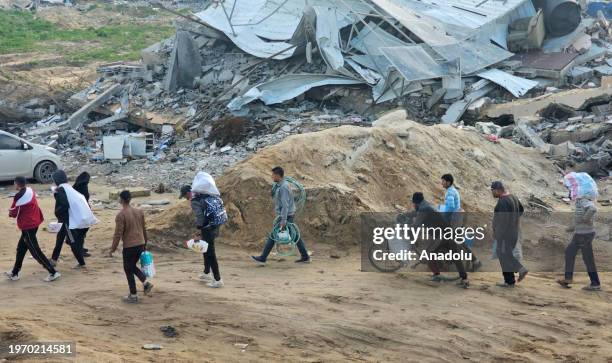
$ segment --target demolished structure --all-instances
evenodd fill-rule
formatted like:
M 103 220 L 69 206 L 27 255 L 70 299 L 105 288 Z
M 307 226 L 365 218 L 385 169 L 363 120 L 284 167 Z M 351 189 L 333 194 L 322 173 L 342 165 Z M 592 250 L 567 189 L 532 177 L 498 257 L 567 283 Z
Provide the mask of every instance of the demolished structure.
M 513 132 L 500 133 L 502 126 L 523 124 L 525 120 L 508 111 L 490 112 L 513 98 L 542 97 L 556 92 L 559 88 L 600 89 L 597 100 L 576 108 L 571 120 L 554 118 L 545 120 L 555 126 L 539 125 L 542 118 L 532 117 L 527 126 L 543 134 L 544 143 L 557 146 L 566 142 L 576 143 L 560 154 L 590 164 L 584 169 L 596 174 L 609 169 L 612 156 L 610 146 L 610 113 L 604 108 L 612 99 L 612 89 L 600 84 L 600 78 L 612 73 L 612 58 L 608 59 L 608 40 L 612 38 L 612 29 L 602 12 L 596 18 L 582 18 L 580 5 L 574 1 L 542 0 L 451 0 L 440 2 L 429 0 L 283 0 L 227 0 L 213 2 L 203 11 L 187 16 L 178 13 L 176 36 L 143 50 L 141 63 L 119 62 L 100 66 L 98 70 L 102 77 L 95 85 L 70 99 L 79 110 L 69 117 L 50 116 L 25 133 L 38 141 L 58 143 L 58 132 L 85 130 L 86 140 L 121 131 L 151 131 L 159 135 L 158 146 L 168 145 L 167 139 L 187 131 L 206 138 L 213 124 L 229 115 L 246 117 L 251 125 L 243 143 L 278 127 L 278 122 L 293 123 L 333 116 L 329 126 L 345 123 L 366 122 L 379 112 L 399 106 L 405 108 L 412 118 L 426 123 L 493 122 L 497 137 L 512 137 Z M 585 117 L 597 126 L 597 132 L 579 139 L 553 137 L 551 130 L 583 123 Z M 514 138 L 526 145 L 536 145 L 519 134 L 526 126 L 515 127 Z M 156 151 L 149 157 L 158 162 L 164 156 Z M 545 102 L 529 117 L 537 115 L 549 104 Z M 545 151 L 559 157 L 556 146 Z M 596 105 L 598 116 L 589 119 Z M 291 127 L 288 133 L 300 132 Z

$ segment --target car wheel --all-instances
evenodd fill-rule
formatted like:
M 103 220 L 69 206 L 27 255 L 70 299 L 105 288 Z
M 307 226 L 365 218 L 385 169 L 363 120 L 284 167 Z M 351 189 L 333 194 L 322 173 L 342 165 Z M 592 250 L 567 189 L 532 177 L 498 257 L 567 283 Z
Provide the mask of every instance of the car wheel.
M 43 161 L 37 165 L 34 172 L 34 176 L 37 181 L 44 184 L 52 182 L 52 177 L 53 173 L 57 170 L 57 166 L 53 162 L 49 161 Z

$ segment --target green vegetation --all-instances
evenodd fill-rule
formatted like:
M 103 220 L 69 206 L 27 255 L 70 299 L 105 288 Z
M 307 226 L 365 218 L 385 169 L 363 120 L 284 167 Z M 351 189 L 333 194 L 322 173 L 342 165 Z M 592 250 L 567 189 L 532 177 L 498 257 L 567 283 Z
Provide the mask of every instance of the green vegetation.
M 39 19 L 32 13 L 23 11 L 6 11 L 0 10 L 0 54 L 20 52 L 46 51 L 64 55 L 69 62 L 133 60 L 138 59 L 140 50 L 160 40 L 171 36 L 174 32 L 174 28 L 168 25 L 133 22 L 109 26 L 68 29 L 45 20 Z

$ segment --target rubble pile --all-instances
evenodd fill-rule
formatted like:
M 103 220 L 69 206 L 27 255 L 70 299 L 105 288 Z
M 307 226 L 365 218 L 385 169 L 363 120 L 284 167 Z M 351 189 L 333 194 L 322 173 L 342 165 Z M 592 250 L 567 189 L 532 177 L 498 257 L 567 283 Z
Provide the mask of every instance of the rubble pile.
M 80 165 L 85 161 L 110 161 L 115 164 L 101 166 L 111 173 L 130 160 L 143 160 L 128 164 L 151 168 L 157 163 L 183 163 L 187 169 L 233 164 L 263 146 L 274 144 L 290 134 L 346 124 L 369 125 L 372 118 L 382 111 L 400 106 L 422 123 L 473 124 L 478 121 L 493 123 L 476 127 L 498 137 L 512 137 L 524 145 L 545 147 L 552 157 L 578 159 L 593 174 L 609 170 L 609 121 L 606 106 L 612 90 L 601 78 L 612 74 L 612 58 L 608 58 L 612 27 L 601 9 L 594 17 L 583 18 L 581 5 L 576 1 L 530 0 L 450 0 L 442 3 L 432 0 L 348 0 L 282 1 L 226 0 L 212 2 L 203 10 L 188 16 L 151 1 L 151 5 L 178 15 L 176 36 L 143 49 L 140 62 L 117 62 L 98 66 L 99 81 L 70 98 L 75 113 L 49 116 L 25 131 L 26 138 L 58 148 Z M 598 101 L 589 100 L 588 105 L 568 105 L 571 116 L 537 116 L 566 88 L 597 94 Z M 233 120 L 237 117 L 247 120 L 242 137 L 218 138 L 217 131 L 233 132 L 213 125 L 221 120 Z M 538 108 L 529 115 L 514 114 L 524 100 Z M 588 139 L 581 129 L 596 129 Z
M 553 192 L 563 193 L 563 188 L 551 162 L 534 150 L 517 145 L 508 139 L 495 144 L 487 142 L 480 133 L 446 125 L 427 126 L 408 120 L 405 111 L 396 111 L 383 116 L 370 128 L 346 126 L 293 136 L 227 169 L 217 182 L 230 218 L 224 227 L 223 242 L 244 247 L 259 245 L 271 226 L 270 214 L 273 210 L 273 202 L 270 198 L 270 181 L 269 170 L 275 165 L 283 165 L 287 173 L 305 186 L 307 193 L 306 206 L 300 217 L 300 228 L 307 241 L 331 241 L 338 247 L 354 245 L 359 239 L 361 214 L 365 212 L 395 212 L 409 209 L 411 193 L 421 190 L 434 205 L 442 202 L 444 191 L 438 183 L 431 183 L 445 173 L 452 173 L 460 182 L 459 186 L 465 210 L 471 213 L 483 213 L 491 211 L 495 202 L 488 191 L 491 180 L 503 178 L 512 191 L 525 201 L 532 193 L 546 203 L 555 203 Z M 153 241 L 178 244 L 188 232 L 191 210 L 184 204 L 178 204 L 153 217 L 150 234 Z

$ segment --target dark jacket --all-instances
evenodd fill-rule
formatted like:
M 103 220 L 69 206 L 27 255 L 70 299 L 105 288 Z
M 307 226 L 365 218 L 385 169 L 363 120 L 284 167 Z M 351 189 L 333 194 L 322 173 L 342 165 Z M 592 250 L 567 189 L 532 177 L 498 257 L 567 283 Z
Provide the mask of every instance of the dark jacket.
M 63 188 L 58 186 L 69 181 L 66 174 L 63 170 L 58 170 L 53 173 L 52 178 L 54 182 L 58 187 L 57 188 L 54 194 L 55 202 L 55 215 L 58 220 L 58 222 L 63 223 L 68 227 L 69 217 L 69 208 L 70 208 L 66 192 Z
M 427 202 L 423 200 L 417 208 L 413 226 L 416 228 L 423 226 L 426 228 L 435 228 L 441 230 L 443 235 L 446 228 L 450 227 L 450 225 L 443 215 Z M 425 248 L 430 252 L 434 252 L 441 246 L 443 242 L 450 242 L 439 239 L 434 239 L 430 237 L 426 242 L 429 245 Z
M 55 203 L 55 215 L 59 223 L 64 223 L 67 227 L 69 220 L 69 203 L 66 192 L 62 187 L 58 187 L 54 193 Z
M 494 238 L 499 242 L 504 241 L 516 242 L 518 240 L 520 225 L 520 218 L 524 212 L 524 209 L 519 199 L 515 195 L 507 194 L 500 197 L 494 210 L 493 225 Z
M 90 181 L 90 174 L 86 172 L 83 172 L 77 177 L 73 186 L 74 189 L 85 197 L 85 198 L 89 203 L 90 196 L 88 188 L 88 185 Z

